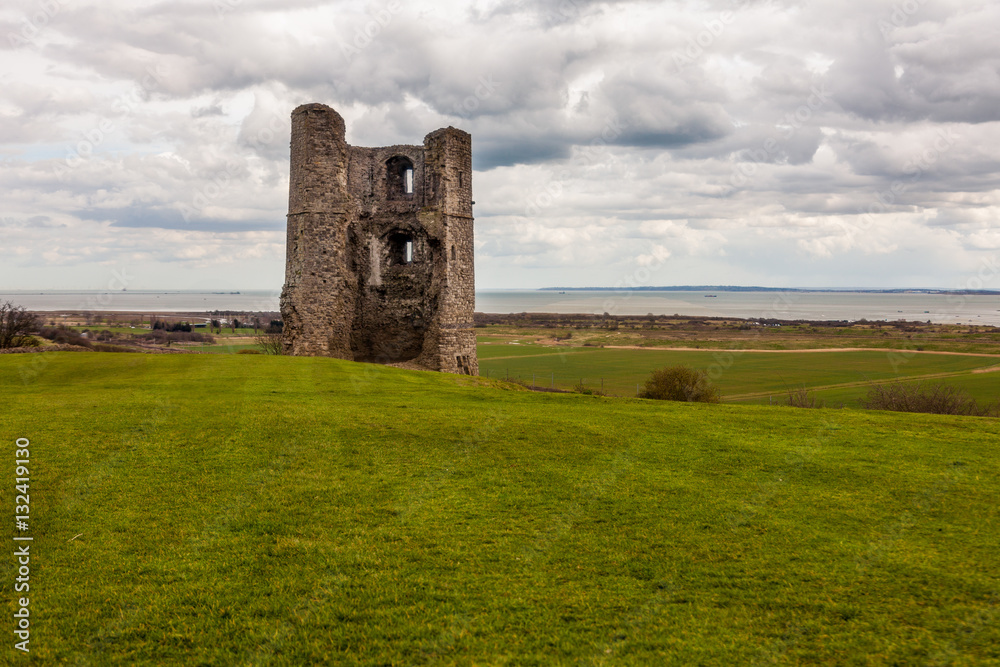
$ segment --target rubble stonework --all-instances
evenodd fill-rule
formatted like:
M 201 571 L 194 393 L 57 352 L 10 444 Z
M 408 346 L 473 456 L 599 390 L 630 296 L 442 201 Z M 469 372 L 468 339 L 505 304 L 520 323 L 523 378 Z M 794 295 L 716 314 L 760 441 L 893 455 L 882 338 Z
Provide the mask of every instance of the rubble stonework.
M 428 133 L 422 146 L 404 145 L 374 148 L 350 146 L 346 143 L 344 119 L 324 104 L 306 104 L 292 112 L 291 157 L 285 283 L 281 298 L 285 353 L 384 363 L 399 363 L 454 373 L 478 375 L 473 319 L 474 305 L 474 267 L 471 134 L 451 127 Z

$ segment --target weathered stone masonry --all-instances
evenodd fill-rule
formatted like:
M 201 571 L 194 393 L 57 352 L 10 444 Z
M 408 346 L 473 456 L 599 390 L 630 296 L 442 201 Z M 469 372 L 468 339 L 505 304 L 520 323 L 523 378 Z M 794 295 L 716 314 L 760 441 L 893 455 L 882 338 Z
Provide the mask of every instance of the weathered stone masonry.
M 471 135 L 451 127 L 427 134 L 423 146 L 356 147 L 346 144 L 344 120 L 326 104 L 307 104 L 292 112 L 290 189 L 287 228 L 286 277 L 281 299 L 285 354 L 325 356 L 383 363 L 409 362 L 424 369 L 478 375 L 473 323 L 474 301 L 474 250 L 473 239 Z

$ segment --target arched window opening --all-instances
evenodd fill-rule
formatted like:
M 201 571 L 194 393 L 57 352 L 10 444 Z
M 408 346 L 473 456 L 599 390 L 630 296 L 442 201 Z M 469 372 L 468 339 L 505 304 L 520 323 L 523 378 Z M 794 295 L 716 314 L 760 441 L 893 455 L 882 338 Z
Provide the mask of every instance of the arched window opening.
M 386 161 L 387 177 L 387 198 L 410 198 L 414 192 L 414 166 L 412 161 L 404 156 L 395 156 Z
M 456 252 L 455 247 L 456 246 L 452 245 L 450 250 L 451 260 L 455 260 L 456 258 Z

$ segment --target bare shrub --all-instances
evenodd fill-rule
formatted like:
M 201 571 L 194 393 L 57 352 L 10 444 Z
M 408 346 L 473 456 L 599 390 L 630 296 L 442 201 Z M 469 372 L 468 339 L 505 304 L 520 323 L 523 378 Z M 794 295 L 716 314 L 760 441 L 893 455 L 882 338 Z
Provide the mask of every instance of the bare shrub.
M 15 306 L 11 301 L 5 301 L 0 304 L 0 349 L 5 349 L 26 346 L 30 346 L 29 339 L 31 333 L 38 329 L 38 317 L 21 306 Z
M 140 340 L 162 344 L 176 342 L 193 342 L 206 343 L 210 344 L 216 341 L 211 335 L 194 332 L 189 332 L 179 331 L 171 332 L 161 329 L 157 329 L 149 333 L 135 337 Z
M 806 408 L 822 408 L 826 405 L 823 400 L 816 397 L 808 391 L 805 387 L 794 389 L 789 389 L 787 397 L 786 404 L 791 407 Z
M 84 347 L 89 349 L 93 347 L 92 343 L 78 331 L 61 326 L 57 327 L 46 327 L 40 330 L 39 335 L 44 338 L 50 340 L 54 343 L 60 345 L 71 345 Z
M 253 349 L 242 349 L 238 351 L 237 350 L 236 354 L 245 355 L 259 355 L 263 353 L 259 350 Z
M 998 406 L 982 406 L 963 389 L 939 382 L 931 384 L 921 382 L 907 383 L 896 381 L 891 383 L 871 385 L 865 398 L 860 401 L 861 406 L 867 409 L 906 412 L 976 416 L 992 416 L 998 414 Z
M 718 403 L 720 399 L 720 392 L 712 383 L 705 372 L 682 365 L 678 365 L 653 371 L 640 394 L 641 398 L 690 402 Z
M 259 347 L 261 352 L 268 355 L 283 355 L 282 333 L 278 332 L 264 332 L 257 334 L 254 338 L 255 344 Z
M 573 388 L 573 392 L 586 395 L 601 396 L 607 396 L 606 393 L 598 389 L 593 389 L 586 386 L 581 379 Z

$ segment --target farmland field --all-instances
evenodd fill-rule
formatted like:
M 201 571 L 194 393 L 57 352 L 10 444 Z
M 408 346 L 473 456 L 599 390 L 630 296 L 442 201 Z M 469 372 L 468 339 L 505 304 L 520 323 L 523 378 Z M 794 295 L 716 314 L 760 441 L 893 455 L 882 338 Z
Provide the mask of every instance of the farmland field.
M 722 392 L 723 400 L 744 400 L 767 403 L 770 398 L 783 398 L 788 390 L 800 387 L 815 388 L 852 384 L 851 390 L 830 394 L 830 403 L 851 403 L 864 393 L 867 382 L 912 378 L 945 379 L 952 384 L 974 388 L 977 396 L 984 399 L 1000 400 L 1000 372 L 972 373 L 1000 365 L 1000 356 L 921 353 L 896 350 L 744 352 L 643 349 L 615 349 L 592 347 L 558 347 L 549 345 L 497 343 L 479 345 L 480 374 L 496 378 L 519 378 L 540 386 L 570 389 L 582 382 L 591 389 L 600 389 L 602 378 L 605 393 L 635 396 L 636 384 L 642 384 L 652 370 L 666 366 L 684 364 L 707 371 Z

